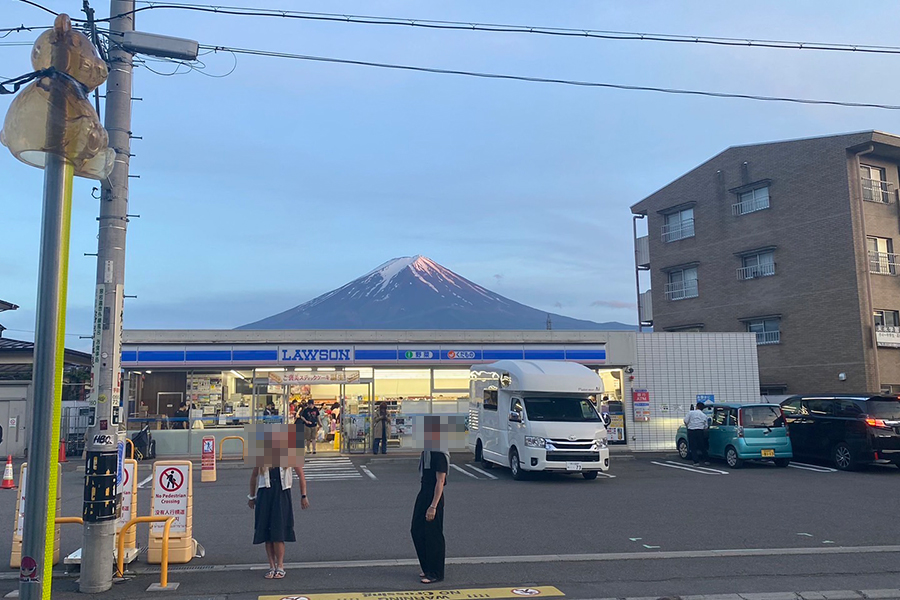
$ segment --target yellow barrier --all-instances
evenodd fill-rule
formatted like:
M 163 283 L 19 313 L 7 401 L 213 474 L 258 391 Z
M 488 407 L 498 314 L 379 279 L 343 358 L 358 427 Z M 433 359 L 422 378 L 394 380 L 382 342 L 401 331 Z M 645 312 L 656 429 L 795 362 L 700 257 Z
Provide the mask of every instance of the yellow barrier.
M 139 523 L 165 522 L 163 535 L 160 583 L 160 588 L 166 588 L 168 584 L 168 576 L 167 572 L 168 564 L 168 551 L 169 531 L 172 524 L 175 520 L 175 517 L 153 516 L 135 517 L 127 522 L 121 531 L 118 540 L 117 571 L 119 578 L 124 574 L 125 534 L 129 528 Z
M 242 456 L 240 460 L 244 460 L 247 456 L 246 442 L 243 437 L 239 436 L 227 436 L 222 438 L 219 444 L 219 461 L 225 460 L 223 457 L 223 446 L 225 441 L 233 439 L 241 441 L 242 449 Z M 231 458 L 228 460 L 237 460 Z
M 131 451 L 131 455 L 126 458 L 133 460 L 134 458 L 135 448 L 134 444 L 132 440 L 126 437 L 125 436 L 124 440 L 130 447 Z

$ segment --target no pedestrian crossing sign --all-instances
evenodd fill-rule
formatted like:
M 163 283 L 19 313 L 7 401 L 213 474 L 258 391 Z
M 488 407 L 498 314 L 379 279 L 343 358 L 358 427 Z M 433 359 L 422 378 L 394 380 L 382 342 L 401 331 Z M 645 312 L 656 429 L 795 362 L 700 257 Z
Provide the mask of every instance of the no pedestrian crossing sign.
M 153 474 L 153 493 L 151 515 L 156 516 L 170 516 L 175 518 L 170 529 L 171 534 L 187 533 L 187 518 L 189 510 L 190 464 L 165 464 L 155 463 Z M 163 533 L 164 523 L 153 523 L 152 528 L 154 533 Z

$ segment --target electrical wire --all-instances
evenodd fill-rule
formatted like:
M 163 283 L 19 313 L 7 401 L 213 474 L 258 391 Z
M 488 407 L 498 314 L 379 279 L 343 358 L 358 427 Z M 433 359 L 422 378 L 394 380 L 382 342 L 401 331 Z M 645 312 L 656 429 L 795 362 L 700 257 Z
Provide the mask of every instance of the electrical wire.
M 287 10 L 170 2 L 157 2 L 150 0 L 136 0 L 147 5 L 99 21 L 105 21 L 145 11 L 162 9 L 181 10 L 238 16 L 273 17 L 278 18 L 376 25 L 400 26 L 433 29 L 477 31 L 499 33 L 520 33 L 553 36 L 618 40 L 647 41 L 725 46 L 784 49 L 797 49 L 885 54 L 900 54 L 900 46 L 813 42 L 653 33 L 501 24 L 403 18 L 295 11 Z
M 509 80 L 536 83 L 544 83 L 584 87 L 616 89 L 621 90 L 655 92 L 659 93 L 761 101 L 862 108 L 872 108 L 888 110 L 900 110 L 900 105 L 811 99 L 750 94 L 720 92 L 619 84 L 566 79 L 534 77 L 461 70 L 436 68 L 316 56 L 231 47 L 200 45 L 201 48 L 251 55 L 327 63 L 331 63 L 438 74 L 445 74 L 490 79 Z
M 150 0 L 135 0 L 139 3 L 148 5 L 95 21 L 99 23 L 145 11 L 162 9 L 179 10 L 238 16 L 266 17 L 376 25 L 398 26 L 433 29 L 477 31 L 499 33 L 521 33 L 538 35 L 628 41 L 645 41 L 722 46 L 847 52 L 883 54 L 900 54 L 900 46 L 815 42 L 691 35 L 603 30 L 453 21 L 310 12 L 275 9 L 212 5 L 172 2 L 163 3 Z M 18 0 L 56 15 L 54 11 L 31 0 Z M 85 22 L 85 20 L 72 18 L 72 22 Z
M 41 10 L 51 14 L 55 16 L 59 16 L 59 13 L 47 7 L 41 5 L 31 0 L 19 0 L 19 1 L 37 8 Z

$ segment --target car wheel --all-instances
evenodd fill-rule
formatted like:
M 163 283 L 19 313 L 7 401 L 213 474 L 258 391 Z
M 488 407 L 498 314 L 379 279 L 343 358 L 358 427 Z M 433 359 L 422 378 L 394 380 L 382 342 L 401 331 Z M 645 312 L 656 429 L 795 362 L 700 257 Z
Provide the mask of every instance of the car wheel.
M 791 461 L 790 459 L 786 458 L 777 458 L 773 460 L 775 461 L 774 462 L 777 467 L 784 468 L 788 467 Z
M 739 456 L 735 448 L 731 446 L 726 448 L 725 455 L 726 462 L 729 467 L 737 469 L 743 467 L 743 460 Z
M 685 439 L 679 439 L 677 443 L 677 450 L 680 457 L 685 460 L 689 458 L 689 450 L 687 442 Z
M 518 480 L 522 480 L 524 477 L 524 472 L 521 467 L 518 452 L 516 448 L 512 448 L 509 455 L 510 469 L 512 473 L 513 479 Z
M 833 461 L 836 468 L 843 471 L 853 470 L 856 466 L 854 458 L 848 444 L 841 442 L 834 447 L 833 454 Z
M 587 472 L 583 472 L 582 474 L 585 480 L 593 480 L 597 479 L 598 475 L 598 472 L 594 471 L 589 471 Z

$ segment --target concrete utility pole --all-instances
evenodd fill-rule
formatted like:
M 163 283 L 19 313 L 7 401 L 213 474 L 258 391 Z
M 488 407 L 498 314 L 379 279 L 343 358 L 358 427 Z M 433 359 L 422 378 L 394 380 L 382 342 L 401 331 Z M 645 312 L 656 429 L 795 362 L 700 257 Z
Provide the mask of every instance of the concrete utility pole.
M 110 23 L 109 76 L 106 88 L 105 127 L 109 135 L 109 144 L 116 152 L 115 167 L 102 187 L 100 214 L 93 342 L 93 371 L 92 416 L 86 439 L 86 456 L 85 491 L 83 511 L 84 535 L 79 589 L 83 593 L 97 593 L 111 589 L 118 503 L 117 493 L 118 429 L 122 421 L 120 359 L 130 152 L 133 54 L 121 46 L 125 33 L 134 31 L 134 0 L 110 0 Z

